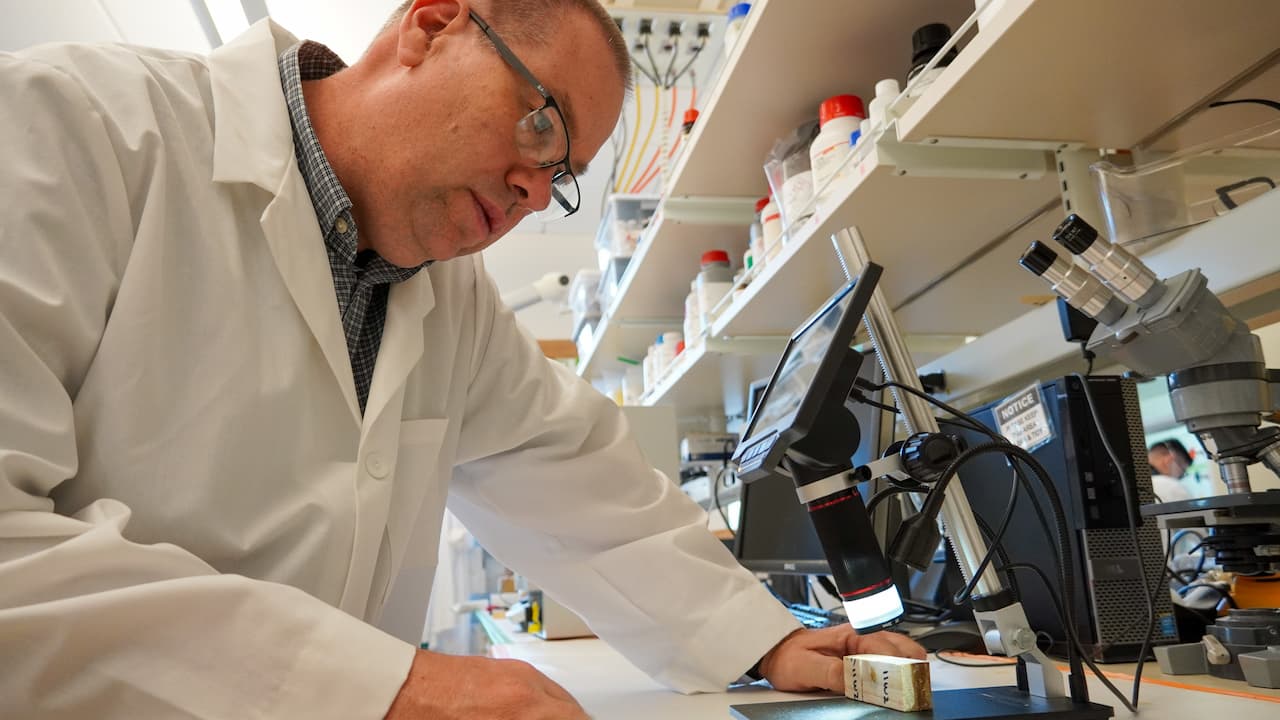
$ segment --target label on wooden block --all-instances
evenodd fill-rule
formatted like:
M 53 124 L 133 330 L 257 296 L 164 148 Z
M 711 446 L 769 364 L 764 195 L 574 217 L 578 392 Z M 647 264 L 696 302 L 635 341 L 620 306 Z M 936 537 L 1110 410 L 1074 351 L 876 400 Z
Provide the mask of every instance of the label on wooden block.
M 846 696 L 854 700 L 861 700 L 862 695 L 859 674 L 859 661 L 857 656 L 844 656 L 844 673 L 845 679 L 844 683 Z
M 851 699 L 904 711 L 924 710 L 932 708 L 932 701 L 929 668 L 927 661 L 879 655 L 844 656 L 845 678 L 845 695 Z

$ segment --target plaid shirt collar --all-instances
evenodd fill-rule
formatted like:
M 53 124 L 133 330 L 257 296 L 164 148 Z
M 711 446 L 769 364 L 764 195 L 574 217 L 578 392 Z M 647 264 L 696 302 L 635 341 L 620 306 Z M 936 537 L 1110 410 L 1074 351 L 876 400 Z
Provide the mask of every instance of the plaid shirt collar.
M 308 114 L 301 82 L 329 76 L 345 67 L 336 55 L 319 43 L 305 42 L 286 50 L 279 58 L 279 71 L 292 125 L 295 154 L 322 232 L 333 280 L 338 312 L 342 322 L 359 406 L 365 410 L 383 333 L 391 284 L 409 279 L 428 263 L 412 268 L 403 268 L 391 264 L 371 250 L 358 251 L 358 234 L 350 199 L 330 165 L 316 136 Z
M 324 45 L 311 41 L 304 41 L 286 50 L 279 58 L 279 70 L 293 130 L 296 157 L 327 245 L 350 264 L 374 276 L 369 279 L 375 282 L 392 283 L 407 280 L 432 261 L 428 261 L 417 267 L 403 268 L 388 263 L 379 256 L 357 258 L 358 232 L 351 210 L 352 202 L 325 156 L 308 115 L 302 90 L 302 82 L 327 77 L 347 67 L 341 58 Z

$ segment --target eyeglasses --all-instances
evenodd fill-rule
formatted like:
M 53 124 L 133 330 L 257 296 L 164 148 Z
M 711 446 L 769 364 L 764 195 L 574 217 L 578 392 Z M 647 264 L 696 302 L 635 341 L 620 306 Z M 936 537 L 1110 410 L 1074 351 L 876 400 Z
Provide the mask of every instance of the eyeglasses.
M 569 134 L 562 112 L 554 98 L 483 19 L 473 11 L 469 11 L 469 16 L 481 29 L 507 64 L 531 84 L 543 99 L 543 105 L 525 115 L 516 123 L 515 134 L 518 149 L 523 160 L 538 168 L 561 167 L 552 177 L 551 186 L 552 201 L 547 208 L 535 213 L 540 220 L 547 221 L 567 217 L 578 211 L 580 204 L 580 190 L 576 178 L 570 169 L 570 147 Z

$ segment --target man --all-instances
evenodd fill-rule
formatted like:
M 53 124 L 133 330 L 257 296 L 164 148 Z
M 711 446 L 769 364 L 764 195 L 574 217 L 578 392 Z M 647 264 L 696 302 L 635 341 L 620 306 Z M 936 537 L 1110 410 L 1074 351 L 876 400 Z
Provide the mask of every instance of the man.
M 1153 472 L 1152 479 L 1153 491 L 1159 502 L 1173 502 L 1192 499 L 1194 496 L 1184 484 L 1183 479 L 1192 462 L 1189 453 L 1178 439 L 1168 439 L 1154 444 L 1149 448 L 1148 459 Z
M 613 130 L 629 73 L 625 46 L 605 12 L 588 0 L 413 0 L 353 67 L 265 21 L 206 58 L 135 48 L 63 45 L 0 56 L 0 195 L 10 202 L 0 221 L 0 658 L 0 717 L 586 718 L 569 694 L 527 665 L 425 652 L 374 627 L 386 607 L 424 617 L 429 585 L 394 582 L 397 576 L 430 576 L 445 502 L 490 550 L 585 616 L 598 633 L 662 683 L 684 692 L 719 690 L 750 667 L 782 689 L 840 688 L 839 656 L 856 650 L 921 654 L 899 636 L 805 631 L 703 529 L 702 514 L 644 462 L 615 407 L 585 384 L 544 360 L 501 303 L 476 254 L 533 210 L 577 207 L 575 179 Z

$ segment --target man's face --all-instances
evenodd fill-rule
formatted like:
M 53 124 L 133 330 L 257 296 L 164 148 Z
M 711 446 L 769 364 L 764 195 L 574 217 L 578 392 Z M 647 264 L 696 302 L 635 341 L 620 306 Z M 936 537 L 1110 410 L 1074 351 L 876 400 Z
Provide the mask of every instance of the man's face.
M 1148 458 L 1150 464 L 1155 473 L 1170 477 L 1179 477 L 1180 474 L 1175 466 L 1173 453 L 1162 447 L 1149 451 Z
M 560 167 L 537 168 L 521 158 L 516 141 L 516 123 L 545 102 L 534 87 L 505 62 L 477 25 L 468 19 L 465 5 L 427 2 L 415 4 L 397 32 L 399 64 L 379 81 L 388 84 L 383 112 L 370 114 L 367 135 L 385 139 L 367 150 L 378 175 L 359 200 L 361 231 L 380 254 L 395 265 L 407 266 L 479 252 L 505 234 L 530 212 L 543 209 L 550 201 L 551 178 Z M 583 12 L 566 12 L 543 42 L 507 42 L 511 49 L 559 103 L 568 124 L 574 170 L 581 171 L 611 134 L 623 102 L 623 89 L 603 34 Z M 422 43 L 422 57 L 415 56 L 415 43 Z

